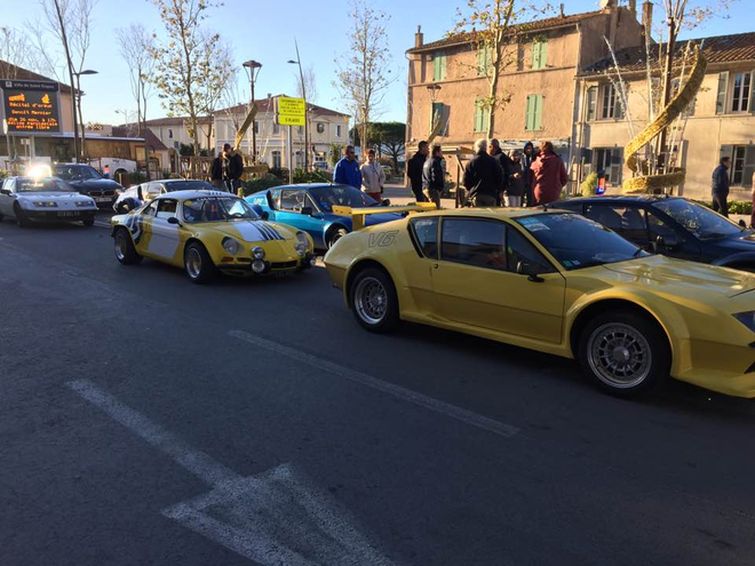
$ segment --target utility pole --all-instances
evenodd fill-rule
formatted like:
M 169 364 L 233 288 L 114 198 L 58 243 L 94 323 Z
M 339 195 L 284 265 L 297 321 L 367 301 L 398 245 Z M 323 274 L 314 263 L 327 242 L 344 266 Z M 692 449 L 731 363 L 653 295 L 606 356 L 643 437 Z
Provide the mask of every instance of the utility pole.
M 255 82 L 261 68 L 262 68 L 262 64 L 254 60 L 248 60 L 241 65 L 247 70 L 250 82 L 251 99 L 250 106 L 250 112 L 255 108 Z M 252 127 L 252 163 L 256 165 L 257 157 L 256 134 L 256 130 L 255 126 L 256 120 L 253 120 L 251 127 Z
M 298 43 L 295 39 L 296 60 L 288 60 L 287 63 L 292 64 L 297 64 L 299 72 L 302 97 L 304 100 L 305 113 L 304 136 L 304 170 L 308 172 L 309 154 L 308 119 L 308 113 L 306 91 L 300 55 L 298 47 Z
M 676 37 L 678 30 L 675 14 L 669 12 L 667 21 L 668 25 L 668 39 L 662 90 L 662 108 L 668 106 L 672 95 L 673 65 Z M 659 137 L 659 144 L 657 150 L 657 154 L 659 157 L 659 166 L 666 170 L 671 149 L 667 147 L 667 128 L 663 128 Z
M 79 159 L 78 142 L 78 125 L 76 99 L 77 94 L 75 86 L 73 66 L 63 17 L 60 5 L 59 0 L 54 0 L 54 3 L 59 24 L 66 58 L 72 97 L 73 130 L 74 134 L 73 146 L 74 154 L 74 159 L 77 163 Z

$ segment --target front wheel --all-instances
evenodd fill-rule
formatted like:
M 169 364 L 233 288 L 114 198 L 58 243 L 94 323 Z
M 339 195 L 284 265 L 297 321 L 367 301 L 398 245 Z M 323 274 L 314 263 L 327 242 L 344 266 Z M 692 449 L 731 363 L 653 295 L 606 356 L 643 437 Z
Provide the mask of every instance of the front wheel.
M 142 259 L 142 256 L 137 252 L 130 235 L 126 229 L 121 228 L 116 231 L 114 238 L 114 252 L 117 260 L 123 265 L 130 265 L 139 263 Z
M 192 282 L 199 284 L 205 283 L 211 280 L 216 275 L 216 269 L 205 247 L 200 242 L 192 242 L 186 248 L 184 254 L 184 264 L 186 273 Z
M 94 224 L 95 220 L 94 216 L 89 216 L 91 217 L 87 217 L 82 220 L 82 224 L 86 227 L 92 227 Z
M 399 312 L 398 301 L 395 287 L 389 275 L 381 269 L 375 268 L 367 268 L 357 274 L 350 288 L 350 302 L 353 314 L 360 325 L 369 331 L 379 333 L 387 332 L 395 328 L 399 321 Z
M 20 206 L 17 203 L 14 207 L 14 213 L 17 225 L 22 228 L 28 227 L 31 222 L 26 215 Z
M 327 236 L 326 243 L 328 249 L 332 248 L 338 240 L 344 236 L 348 233 L 346 229 L 342 227 L 331 229 Z
M 629 311 L 619 311 L 599 315 L 589 322 L 581 334 L 578 352 L 579 361 L 586 375 L 601 389 L 619 397 L 632 397 L 646 392 L 660 385 L 670 373 L 671 356 L 667 338 L 655 322 L 639 314 Z

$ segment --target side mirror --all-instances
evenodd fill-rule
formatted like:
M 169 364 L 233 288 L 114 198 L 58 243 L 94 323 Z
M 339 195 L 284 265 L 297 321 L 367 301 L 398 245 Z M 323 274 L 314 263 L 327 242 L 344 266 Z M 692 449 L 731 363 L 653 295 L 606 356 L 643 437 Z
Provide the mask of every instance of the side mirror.
M 528 280 L 532 282 L 542 282 L 545 280 L 538 275 L 532 264 L 522 261 L 517 262 L 516 271 L 519 274 L 528 276 Z
M 675 234 L 669 234 L 665 236 L 657 236 L 656 243 L 657 249 L 661 249 L 672 250 L 679 246 L 680 242 L 678 238 Z
M 178 225 L 180 226 L 181 224 L 178 218 L 174 216 L 167 218 L 167 221 L 169 224 Z
M 300 213 L 303 215 L 312 216 L 313 212 L 313 208 L 309 206 L 305 206 L 300 209 Z
M 391 203 L 390 199 L 383 199 L 381 202 L 381 206 L 390 206 L 391 204 Z
M 738 223 L 739 226 L 745 229 L 747 228 L 747 226 L 746 222 L 742 219 L 740 219 Z
M 268 212 L 263 210 L 263 211 L 260 212 L 259 215 L 262 220 L 268 220 L 269 218 L 269 214 Z
M 11 191 L 8 189 L 0 189 L 0 194 L 8 195 L 9 196 L 11 195 Z

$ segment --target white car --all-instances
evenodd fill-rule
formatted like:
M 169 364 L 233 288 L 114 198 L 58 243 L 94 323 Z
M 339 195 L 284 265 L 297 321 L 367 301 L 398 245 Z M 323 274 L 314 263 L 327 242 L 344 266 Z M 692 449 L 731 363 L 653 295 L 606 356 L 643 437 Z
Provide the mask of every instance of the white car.
M 119 194 L 113 205 L 114 211 L 119 214 L 124 214 L 139 207 L 146 202 L 168 192 L 172 192 L 182 190 L 218 190 L 209 183 L 201 180 L 169 179 L 150 181 L 130 187 Z
M 13 217 L 19 226 L 24 227 L 35 221 L 80 221 L 86 226 L 93 226 L 98 204 L 90 197 L 79 193 L 58 177 L 33 177 L 15 176 L 6 178 L 0 188 L 0 221 L 5 216 Z

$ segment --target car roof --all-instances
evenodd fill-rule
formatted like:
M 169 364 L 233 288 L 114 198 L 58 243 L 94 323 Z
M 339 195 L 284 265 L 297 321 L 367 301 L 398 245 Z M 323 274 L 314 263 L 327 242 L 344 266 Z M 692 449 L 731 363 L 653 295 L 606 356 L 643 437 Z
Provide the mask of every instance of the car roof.
M 565 201 L 561 200 L 553 204 L 557 205 L 565 202 L 570 203 L 586 203 L 609 202 L 624 202 L 650 203 L 665 200 L 675 200 L 682 199 L 684 197 L 667 195 L 643 194 L 637 194 L 635 195 L 608 195 L 585 197 L 577 197 L 571 198 Z
M 339 183 L 323 182 L 317 183 L 309 183 L 291 184 L 272 187 L 267 190 L 278 189 L 300 189 L 305 190 L 321 188 L 340 187 L 346 187 L 357 189 L 349 185 Z
M 235 195 L 224 191 L 214 190 L 190 189 L 188 190 L 183 190 L 171 192 L 159 196 L 154 199 L 176 199 L 183 200 L 207 197 L 227 197 L 240 198 Z
M 503 218 L 520 218 L 537 215 L 546 214 L 577 214 L 572 211 L 556 208 L 544 207 L 535 207 L 531 208 L 463 208 L 451 209 L 429 210 L 420 214 L 423 216 L 430 215 L 453 216 L 492 218 L 498 219 Z

